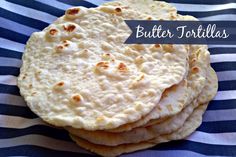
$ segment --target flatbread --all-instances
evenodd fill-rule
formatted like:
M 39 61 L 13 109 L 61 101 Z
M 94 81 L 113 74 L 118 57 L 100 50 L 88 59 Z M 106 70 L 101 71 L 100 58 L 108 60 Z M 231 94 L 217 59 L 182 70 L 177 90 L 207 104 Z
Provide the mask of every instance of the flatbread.
M 111 129 L 116 128 L 124 124 L 133 122 L 148 114 L 156 105 L 159 101 L 164 90 L 182 81 L 185 76 L 187 66 L 188 52 L 186 46 L 182 45 L 164 45 L 159 48 L 152 50 L 157 45 L 145 45 L 137 44 L 129 45 L 123 44 L 131 33 L 131 31 L 125 23 L 123 19 L 148 19 L 147 15 L 130 9 L 111 6 L 103 6 L 96 8 L 90 8 L 78 7 L 72 8 L 66 11 L 66 15 L 61 17 L 48 27 L 41 32 L 34 32 L 27 43 L 23 58 L 23 62 L 18 79 L 18 84 L 21 94 L 25 99 L 30 109 L 48 123 L 58 126 L 70 126 L 87 130 L 94 130 Z
M 159 136 L 152 140 L 138 143 L 134 144 L 125 144 L 113 147 L 111 146 L 98 145 L 94 144 L 82 139 L 77 136 L 70 134 L 70 136 L 77 144 L 83 148 L 100 155 L 103 156 L 109 157 L 118 156 L 124 153 L 128 153 L 140 150 L 149 148 L 154 146 L 157 144 L 170 141 L 171 140 L 177 140 L 185 138 L 195 131 L 194 130 L 198 128 L 200 125 L 202 121 L 202 116 L 204 113 L 207 107 L 207 103 L 202 105 L 201 105 L 196 109 L 194 111 L 187 120 L 184 124 L 182 128 L 181 128 L 176 132 L 172 133 L 168 135 Z
M 149 140 L 157 136 L 157 135 L 166 134 L 173 132 L 183 126 L 186 120 L 196 107 L 200 104 L 206 103 L 212 99 L 216 93 L 217 91 L 217 79 L 216 75 L 214 71 L 210 66 L 208 69 L 208 75 L 207 79 L 211 80 L 211 84 L 206 84 L 202 92 L 197 99 L 198 100 L 195 100 L 183 110 L 183 111 L 167 120 L 161 123 L 156 124 L 148 126 L 149 127 L 140 127 L 126 132 L 116 133 L 111 133 L 103 131 L 95 131 L 91 132 L 84 130 L 80 130 L 68 128 L 67 130 L 71 133 L 84 139 L 96 144 L 98 144 L 110 146 L 116 146 L 121 144 L 132 143 L 137 143 L 143 141 Z M 209 97 L 205 98 L 205 95 L 209 95 Z M 202 98 L 200 97 L 204 97 L 204 99 Z

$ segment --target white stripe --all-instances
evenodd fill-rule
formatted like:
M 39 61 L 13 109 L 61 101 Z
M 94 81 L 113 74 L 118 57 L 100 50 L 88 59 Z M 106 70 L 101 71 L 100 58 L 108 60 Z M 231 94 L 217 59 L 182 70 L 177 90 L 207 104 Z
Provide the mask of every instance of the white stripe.
M 0 47 L 3 48 L 15 51 L 23 52 L 24 50 L 25 45 L 20 43 L 5 39 L 6 38 L 1 38 L 0 36 Z
M 236 21 L 236 15 L 234 14 L 221 14 L 223 15 L 218 15 L 210 16 L 199 18 L 197 19 L 204 21 L 231 21 L 229 20 L 234 21 Z
M 4 57 L 0 57 L 0 66 L 7 66 L 16 67 L 20 67 L 22 63 L 23 62 L 19 59 L 11 58 Z
M 0 27 L 5 28 L 9 30 L 11 30 L 15 32 L 16 32 L 29 36 L 34 32 L 40 31 L 37 29 L 35 29 L 25 25 L 23 25 L 13 21 L 0 17 Z
M 220 121 L 235 120 L 236 120 L 236 109 L 228 109 L 226 110 L 209 110 L 205 112 L 203 120 L 205 122 Z M 226 103 L 225 105 L 227 105 Z
M 71 7 L 73 6 L 71 5 L 70 5 L 54 0 L 49 0 L 51 1 L 47 0 L 34 0 L 44 4 L 57 8 L 64 10 L 66 10 Z
M 223 81 L 236 80 L 236 71 L 223 71 L 221 72 L 217 72 L 218 79 L 219 81 Z
M 236 48 L 236 45 L 208 45 L 208 48 Z
M 207 133 L 199 131 L 195 131 L 192 135 L 187 138 L 187 140 L 193 141 L 196 142 L 204 143 L 208 144 L 223 145 L 236 145 L 236 132 L 228 133 Z
M 0 93 L 0 104 L 5 104 L 18 106 L 22 106 L 26 107 L 26 104 L 24 100 L 21 96 L 17 96 L 9 94 L 6 94 Z
M 2 139 L 0 141 L 0 147 L 3 148 L 12 147 L 22 145 L 33 145 L 51 149 L 56 150 L 67 151 L 76 152 L 87 153 L 87 152 L 76 145 L 75 143 L 67 141 L 59 140 L 48 137 L 41 135 L 24 135 L 26 136 L 14 137 L 16 138 Z
M 52 23 L 53 21 L 57 19 L 57 17 L 44 12 L 29 8 L 19 5 L 15 4 L 5 1 L 0 1 L 0 6 L 5 9 L 9 11 L 11 11 L 18 14 L 28 17 L 38 20 L 43 21 L 48 23 Z
M 235 9 L 236 7 L 236 3 L 228 3 L 223 5 L 221 4 L 214 5 L 212 4 L 203 4 L 205 5 L 199 4 L 185 4 L 173 3 L 169 3 L 172 5 L 176 7 L 178 11 L 189 11 L 202 12 L 215 11 L 227 9 Z
M 16 85 L 16 77 L 11 75 L 1 75 L 0 78 L 0 84 L 12 85 Z
M 214 54 L 216 55 L 212 55 L 210 56 L 211 62 L 212 63 L 223 62 L 227 62 L 236 61 L 236 54 Z
M 25 128 L 35 125 L 44 125 L 48 126 L 50 125 L 44 122 L 39 118 L 35 118 L 31 119 L 29 118 L 25 118 L 17 116 L 0 115 L 0 127 L 10 128 L 14 128 L 19 129 Z
M 212 100 L 225 100 L 232 99 L 236 99 L 236 90 L 231 90 L 227 91 L 218 91 L 214 99 Z
M 105 0 L 86 0 L 86 1 L 91 3 L 95 5 L 100 5 L 109 1 Z

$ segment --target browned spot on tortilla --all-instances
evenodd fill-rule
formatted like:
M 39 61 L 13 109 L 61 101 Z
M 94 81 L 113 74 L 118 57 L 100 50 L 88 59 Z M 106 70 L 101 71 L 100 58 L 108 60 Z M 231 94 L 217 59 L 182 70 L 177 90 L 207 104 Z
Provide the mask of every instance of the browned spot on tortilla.
M 80 102 L 81 100 L 81 96 L 79 95 L 75 95 L 71 98 L 76 102 Z
M 109 67 L 108 62 L 100 62 L 96 64 L 97 67 L 101 67 L 105 69 L 107 69 Z
M 69 24 L 67 27 L 63 25 L 63 29 L 68 32 L 72 32 L 76 27 L 75 25 Z
M 194 67 L 191 69 L 194 74 L 199 72 L 199 68 L 198 67 Z
M 30 83 L 29 88 L 32 88 L 32 84 L 31 85 Z
M 60 45 L 56 47 L 58 50 L 62 50 L 64 47 Z
M 123 72 L 128 71 L 128 70 L 127 66 L 123 63 L 121 62 L 118 66 L 118 70 Z
M 56 29 L 50 29 L 49 34 L 54 35 L 58 32 Z
M 152 17 L 148 17 L 147 20 L 152 20 Z
M 75 14 L 79 13 L 80 9 L 78 8 L 71 8 L 73 9 L 69 9 L 68 8 L 67 13 L 71 15 L 75 15 Z
M 155 44 L 154 47 L 156 48 L 160 48 L 162 46 L 159 44 Z
M 115 11 L 119 13 L 123 10 L 122 9 L 118 7 L 119 8 L 115 8 Z
M 64 84 L 64 82 L 61 82 L 57 83 L 57 86 L 63 86 Z

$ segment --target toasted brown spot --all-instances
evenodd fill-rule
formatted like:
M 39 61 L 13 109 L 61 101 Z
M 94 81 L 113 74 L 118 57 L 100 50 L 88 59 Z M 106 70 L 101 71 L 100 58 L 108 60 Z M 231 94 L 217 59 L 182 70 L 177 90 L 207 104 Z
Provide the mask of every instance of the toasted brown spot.
M 156 48 L 160 48 L 162 46 L 159 44 L 155 44 L 154 47 Z
M 71 15 L 75 15 L 75 14 L 79 13 L 80 9 L 78 8 L 71 8 L 73 9 L 69 9 L 68 8 L 67 13 Z
M 197 67 L 193 67 L 192 70 L 193 73 L 198 73 L 199 72 L 199 68 Z
M 72 32 L 76 27 L 77 26 L 71 24 L 67 26 L 68 27 L 63 26 L 63 29 L 68 32 Z
M 58 32 L 56 29 L 50 29 L 49 34 L 54 35 Z
M 107 69 L 109 67 L 108 62 L 100 62 L 96 64 L 97 67 L 101 67 L 105 69 Z
M 116 60 L 113 59 L 110 61 L 114 62 Z
M 171 19 L 175 19 L 176 17 L 172 12 L 170 16 Z
M 121 71 L 126 72 L 124 71 L 128 71 L 128 70 L 127 66 L 123 63 L 120 63 L 118 66 L 118 70 Z
M 152 20 L 152 17 L 148 17 L 147 20 Z
M 123 10 L 120 8 L 115 8 L 116 13 L 117 12 L 121 12 Z
M 70 46 L 69 45 L 68 43 L 63 45 L 66 47 Z
M 64 47 L 60 45 L 60 46 L 55 47 L 59 50 L 62 50 L 63 48 Z
M 27 76 L 23 76 L 22 79 L 25 79 L 26 77 Z
M 81 96 L 79 95 L 75 95 L 71 98 L 76 102 L 80 102 L 81 100 Z
M 32 88 L 32 84 L 31 85 L 30 83 L 29 88 Z
M 57 86 L 63 86 L 64 84 L 64 82 L 61 82 L 57 83 Z

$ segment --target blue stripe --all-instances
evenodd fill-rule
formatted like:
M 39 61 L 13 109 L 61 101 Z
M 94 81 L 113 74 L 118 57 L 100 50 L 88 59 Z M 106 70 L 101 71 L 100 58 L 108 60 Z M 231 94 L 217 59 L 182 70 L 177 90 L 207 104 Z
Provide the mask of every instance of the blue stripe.
M 15 67 L 0 66 L 0 75 L 11 75 L 18 76 L 19 74 L 19 68 Z
M 199 128 L 196 130 L 201 131 L 209 133 L 225 133 L 236 132 L 236 127 L 232 127 L 232 126 L 236 126 L 236 120 L 234 121 L 225 121 L 209 122 L 203 122 Z
M 29 118 L 33 119 L 34 118 L 38 118 L 38 116 L 32 112 L 29 108 L 30 107 L 24 106 L 26 107 L 22 106 L 9 105 L 5 104 L 0 104 L 0 114 L 2 115 L 17 116 L 23 117 L 25 118 Z
M 45 22 L 41 21 L 31 18 L 23 16 L 7 10 L 0 8 L 0 17 L 7 18 L 5 19 L 11 20 L 18 23 L 34 28 L 41 30 L 48 26 L 49 24 Z
M 235 54 L 236 52 L 236 48 L 225 48 L 221 47 L 219 48 L 209 48 L 210 54 Z
M 216 72 L 221 71 L 225 71 L 236 70 L 236 62 L 221 62 L 217 63 L 211 63 L 211 65 Z
M 222 10 L 213 11 L 203 12 L 194 12 L 190 11 L 192 12 L 184 11 L 178 11 L 179 14 L 186 15 L 190 15 L 194 16 L 198 18 L 204 17 L 217 15 L 224 14 L 236 14 L 236 9 L 226 9 Z
M 218 145 L 214 145 L 201 143 L 190 141 L 182 140 L 178 140 L 180 141 L 173 141 L 166 143 L 160 144 L 150 149 L 153 150 L 187 150 L 191 151 L 196 152 L 207 155 L 230 156 L 236 156 L 236 146 Z M 224 149 L 223 151 L 221 150 Z
M 217 84 L 219 85 L 218 90 L 219 91 L 233 90 L 236 89 L 236 80 L 232 80 L 234 81 L 221 81 Z
M 93 4 L 83 0 L 57 0 L 57 1 L 67 4 L 74 6 L 83 6 L 89 8 L 93 7 L 97 7 L 97 6 Z
M 0 27 L 0 33 L 1 31 L 0 36 L 0 37 L 5 38 L 9 40 L 10 40 L 21 43 L 26 44 L 27 41 L 29 37 L 27 36 L 13 31 L 3 28 Z
M 0 84 L 0 93 L 12 94 L 15 95 L 20 96 L 18 87 L 13 85 L 8 85 Z
M 22 57 L 22 52 L 19 52 L 7 49 L 1 48 L 0 49 L 0 57 L 5 57 L 12 58 L 21 59 Z
M 59 157 L 93 157 L 96 155 L 92 155 L 86 154 L 78 153 L 63 151 L 58 151 L 50 149 L 37 146 L 29 145 L 22 145 L 18 146 L 4 148 L 0 148 L 1 155 L 2 157 L 9 156 L 20 156 L 37 157 L 54 157 L 52 156 Z
M 62 140 L 67 141 L 71 141 L 71 140 L 67 132 L 63 129 L 59 129 L 51 127 L 44 125 L 35 125 L 33 126 L 21 129 L 8 128 L 4 128 L 0 127 L 0 133 L 1 131 L 0 138 L 3 139 L 12 138 L 20 136 L 29 135 L 27 134 L 32 134 L 43 135 L 48 137 Z
M 16 0 L 6 0 L 9 2 L 16 4 L 21 5 L 25 7 L 31 8 L 37 10 L 48 13 L 49 14 L 59 17 L 63 15 L 64 15 L 65 11 L 51 6 L 35 1 L 30 1 L 30 4 L 28 1 Z
M 209 104 L 207 110 L 215 110 L 230 109 L 235 109 L 236 107 L 236 100 L 211 100 Z
M 224 4 L 231 3 L 235 3 L 235 0 L 208 0 L 210 1 L 204 0 L 190 0 L 192 1 L 186 0 L 165 0 L 165 2 L 174 3 L 189 4 L 214 4 L 212 5 L 217 4 Z

